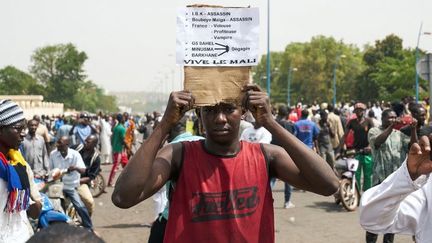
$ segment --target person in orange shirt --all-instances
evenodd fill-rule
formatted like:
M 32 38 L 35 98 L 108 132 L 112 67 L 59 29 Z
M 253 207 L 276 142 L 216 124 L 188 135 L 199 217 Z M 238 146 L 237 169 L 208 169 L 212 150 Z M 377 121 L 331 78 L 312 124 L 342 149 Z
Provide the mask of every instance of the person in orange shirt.
M 133 154 L 132 148 L 135 137 L 134 133 L 135 131 L 135 123 L 133 120 L 133 116 L 129 116 L 129 115 L 126 111 L 123 115 L 125 120 L 126 133 L 125 138 L 125 148 L 128 158 L 129 159 Z

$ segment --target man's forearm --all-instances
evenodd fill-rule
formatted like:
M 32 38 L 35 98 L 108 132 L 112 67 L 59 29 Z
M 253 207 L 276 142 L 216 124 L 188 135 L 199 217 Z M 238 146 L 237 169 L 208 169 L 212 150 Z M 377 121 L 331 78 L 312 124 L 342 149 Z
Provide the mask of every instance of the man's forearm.
M 384 143 L 391 133 L 393 129 L 391 126 L 387 128 L 381 133 L 381 134 L 377 136 L 374 144 L 375 147 L 378 148 Z

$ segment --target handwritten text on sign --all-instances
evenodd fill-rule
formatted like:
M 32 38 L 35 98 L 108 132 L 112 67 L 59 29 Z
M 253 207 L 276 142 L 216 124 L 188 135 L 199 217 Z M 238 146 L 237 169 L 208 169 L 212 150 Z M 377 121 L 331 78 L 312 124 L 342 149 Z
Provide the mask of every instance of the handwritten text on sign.
M 182 8 L 178 10 L 177 21 L 177 64 L 187 66 L 250 66 L 257 65 L 258 60 L 259 40 L 259 12 L 258 8 Z

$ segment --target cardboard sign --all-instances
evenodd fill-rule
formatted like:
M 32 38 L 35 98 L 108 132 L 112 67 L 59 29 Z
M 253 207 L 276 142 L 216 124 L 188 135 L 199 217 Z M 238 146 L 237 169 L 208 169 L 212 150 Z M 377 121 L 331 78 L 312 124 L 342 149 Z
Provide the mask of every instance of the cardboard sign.
M 191 91 L 195 98 L 195 106 L 197 107 L 213 105 L 221 102 L 232 103 L 239 105 L 241 105 L 244 93 L 241 92 L 243 87 L 250 82 L 250 67 L 220 67 L 216 68 L 212 67 L 185 67 L 185 81 L 184 85 L 185 90 Z
M 200 7 L 189 7 L 179 9 L 177 17 L 177 38 L 176 55 L 177 64 L 184 66 L 252 66 L 258 64 L 259 42 L 259 12 L 258 8 L 222 8 Z

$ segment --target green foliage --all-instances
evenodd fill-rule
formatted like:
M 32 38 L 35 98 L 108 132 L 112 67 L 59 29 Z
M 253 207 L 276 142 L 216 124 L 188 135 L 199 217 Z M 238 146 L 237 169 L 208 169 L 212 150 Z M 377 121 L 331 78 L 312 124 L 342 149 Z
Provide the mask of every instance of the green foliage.
M 377 40 L 374 46 L 367 46 L 363 58 L 366 68 L 363 73 L 359 76 L 355 85 L 357 91 L 357 99 L 365 101 L 378 99 L 377 100 L 395 101 L 407 96 L 413 96 L 415 89 L 414 76 L 415 78 L 415 53 L 411 50 L 403 49 L 402 39 L 397 36 L 392 34 L 387 36 L 382 40 Z M 427 89 L 425 81 L 421 81 L 420 85 L 423 89 Z
M 413 96 L 415 91 L 414 83 L 415 71 L 415 54 L 413 50 L 403 48 L 402 39 L 392 34 L 381 40 L 377 40 L 373 46 L 365 46 L 363 53 L 354 45 L 346 44 L 331 37 L 319 36 L 313 37 L 309 42 L 301 43 L 290 43 L 283 52 L 271 52 L 271 68 L 272 72 L 271 87 L 271 103 L 287 103 L 289 69 L 296 69 L 291 72 L 291 106 L 300 100 L 305 103 L 320 102 L 332 102 L 333 94 L 333 79 L 336 74 L 337 102 L 353 100 L 367 101 L 378 100 L 394 101 L 406 96 Z M 254 70 L 253 80 L 266 90 L 266 56 L 264 55 Z M 428 87 L 426 81 L 420 80 L 421 97 L 425 97 Z
M 253 75 L 253 79 L 254 83 L 259 85 L 263 90 L 266 90 L 267 86 L 267 66 L 266 61 L 267 55 L 263 55 L 262 59 L 261 60 L 256 67 L 254 67 Z M 275 75 L 279 74 L 278 73 L 278 67 L 279 63 L 283 57 L 283 54 L 278 52 L 271 52 L 270 57 L 271 55 L 270 64 L 270 69 L 272 70 L 270 74 L 271 76 L 271 80 L 275 80 Z
M 85 78 L 83 66 L 87 56 L 84 52 L 80 52 L 71 44 L 48 46 L 37 49 L 31 57 L 33 64 L 30 68 L 31 72 L 37 80 L 45 86 L 47 91 L 46 99 L 55 102 L 63 102 L 67 108 L 73 107 L 73 98 L 79 89 L 83 84 Z
M 103 90 L 91 81 L 85 80 L 86 76 L 83 67 L 87 57 L 85 52 L 78 51 L 74 45 L 70 44 L 60 44 L 40 48 L 35 51 L 31 58 L 33 64 L 30 68 L 30 71 L 33 75 L 44 87 L 46 91 L 45 100 L 64 103 L 66 108 L 74 108 L 78 110 L 84 110 L 94 112 L 101 110 L 104 111 L 115 111 L 117 110 L 115 97 L 105 95 Z
M 358 48 L 352 45 L 345 44 L 341 41 L 337 42 L 334 38 L 321 36 L 317 36 L 312 38 L 310 42 L 302 43 L 291 43 L 286 47 L 284 52 L 277 52 L 271 53 L 271 65 L 274 72 L 271 85 L 271 98 L 272 102 L 283 103 L 287 101 L 288 80 L 289 68 L 296 68 L 297 71 L 291 72 L 291 105 L 299 101 L 310 103 L 314 101 L 323 102 L 331 102 L 333 95 L 333 72 L 336 64 L 336 83 L 338 100 L 352 96 L 353 92 L 352 85 L 355 81 L 355 78 L 359 75 L 363 68 L 361 60 L 361 54 Z M 254 81 L 261 85 L 259 77 L 265 76 L 266 66 L 266 58 L 264 55 L 259 64 L 254 71 Z
M 116 105 L 116 101 L 114 96 L 109 96 L 104 94 L 104 90 L 100 88 L 91 81 L 85 81 L 74 96 L 74 100 L 75 108 L 79 110 L 84 110 L 92 112 L 100 111 L 107 112 L 114 112 L 118 110 Z
M 28 74 L 12 66 L 8 66 L 0 70 L 0 95 L 27 95 L 31 94 L 40 95 L 44 95 L 44 89 L 42 85 L 38 84 L 36 80 Z

